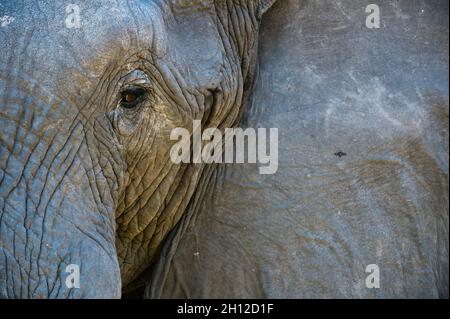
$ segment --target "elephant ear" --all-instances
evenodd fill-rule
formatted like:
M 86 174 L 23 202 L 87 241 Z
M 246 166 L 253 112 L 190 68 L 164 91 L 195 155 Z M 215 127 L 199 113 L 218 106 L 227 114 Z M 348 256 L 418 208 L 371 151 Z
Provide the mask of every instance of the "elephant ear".
M 256 0 L 257 4 L 256 7 L 256 11 L 258 18 L 261 18 L 266 11 L 278 0 Z

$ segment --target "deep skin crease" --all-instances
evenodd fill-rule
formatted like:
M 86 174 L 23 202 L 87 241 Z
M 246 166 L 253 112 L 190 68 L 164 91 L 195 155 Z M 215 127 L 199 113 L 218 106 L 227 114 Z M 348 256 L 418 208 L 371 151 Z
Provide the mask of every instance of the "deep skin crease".
M 64 26 L 66 1 L 27 1 L 23 2 L 3 1 L 1 9 L 14 18 L 13 23 L 0 29 L 0 40 L 3 45 L 0 71 L 0 298 L 118 298 L 136 277 L 149 267 L 162 242 L 192 202 L 201 202 L 206 185 L 213 168 L 198 164 L 175 165 L 169 159 L 169 151 L 175 141 L 170 141 L 170 131 L 176 127 L 192 128 L 192 120 L 202 120 L 202 127 L 233 128 L 241 116 L 255 79 L 258 27 L 262 14 L 276 1 L 242 0 L 201 0 L 109 1 L 81 3 L 81 29 L 71 29 Z M 80 289 L 67 289 L 65 268 L 70 264 L 80 265 Z

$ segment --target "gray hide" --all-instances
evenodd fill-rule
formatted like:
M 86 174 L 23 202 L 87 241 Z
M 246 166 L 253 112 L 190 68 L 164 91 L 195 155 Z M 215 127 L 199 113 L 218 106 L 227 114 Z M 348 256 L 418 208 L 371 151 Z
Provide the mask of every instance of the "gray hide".
M 381 10 L 381 29 L 368 29 L 365 25 L 367 1 L 280 0 L 264 18 L 260 43 L 260 77 L 243 125 L 251 127 L 279 128 L 279 169 L 276 175 L 259 175 L 257 164 L 220 166 L 213 180 L 214 191 L 199 213 L 188 213 L 172 233 L 151 273 L 146 297 L 216 298 L 243 297 L 333 298 L 395 298 L 448 297 L 448 102 L 448 1 L 377 1 Z M 380 270 L 380 289 L 366 289 L 366 266 L 377 264 Z

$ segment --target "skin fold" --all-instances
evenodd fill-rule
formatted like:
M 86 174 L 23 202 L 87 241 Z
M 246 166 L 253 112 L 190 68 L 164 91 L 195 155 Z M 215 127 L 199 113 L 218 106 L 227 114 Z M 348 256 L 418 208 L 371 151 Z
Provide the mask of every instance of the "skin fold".
M 202 120 L 202 126 L 222 129 L 235 126 L 240 119 L 255 79 L 259 21 L 262 15 L 274 1 L 245 0 L 202 0 L 108 1 L 104 0 L 80 4 L 81 28 L 65 28 L 66 1 L 2 1 L 0 8 L 15 20 L 0 30 L 2 57 L 0 61 L 0 274 L 0 298 L 116 298 L 151 264 L 162 243 L 192 202 L 201 202 L 211 169 L 202 164 L 173 164 L 169 159 L 170 148 L 176 142 L 169 139 L 172 129 L 177 127 L 192 128 L 192 120 Z M 71 290 L 65 285 L 66 267 L 72 264 L 80 266 L 80 288 Z

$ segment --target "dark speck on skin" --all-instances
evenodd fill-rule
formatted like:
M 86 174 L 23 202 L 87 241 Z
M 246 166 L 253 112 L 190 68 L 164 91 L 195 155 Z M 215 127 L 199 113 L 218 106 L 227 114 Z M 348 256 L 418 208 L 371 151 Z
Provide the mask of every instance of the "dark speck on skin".
M 342 151 L 338 151 L 340 152 L 336 152 L 334 155 L 340 158 L 347 156 L 347 153 L 346 153 Z

